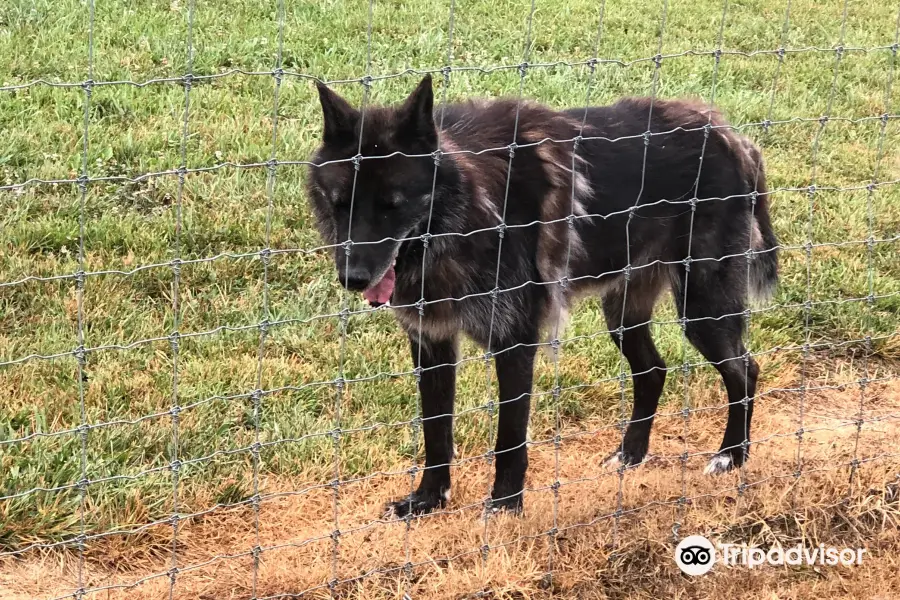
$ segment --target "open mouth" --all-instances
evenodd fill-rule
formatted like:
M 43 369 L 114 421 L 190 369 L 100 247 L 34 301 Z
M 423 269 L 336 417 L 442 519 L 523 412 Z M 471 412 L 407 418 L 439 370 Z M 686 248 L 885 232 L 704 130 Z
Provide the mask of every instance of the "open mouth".
M 376 307 L 384 305 L 389 305 L 394 291 L 396 275 L 393 263 L 384 274 L 381 279 L 371 285 L 363 292 L 363 296 L 371 306 Z

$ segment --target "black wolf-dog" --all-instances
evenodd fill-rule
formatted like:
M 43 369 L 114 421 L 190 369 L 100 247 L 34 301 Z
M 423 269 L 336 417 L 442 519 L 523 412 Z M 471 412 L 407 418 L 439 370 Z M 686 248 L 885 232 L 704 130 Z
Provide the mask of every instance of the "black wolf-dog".
M 312 159 L 307 193 L 321 234 L 333 246 L 339 283 L 377 305 L 389 303 L 409 337 L 421 398 L 427 464 L 416 492 L 387 506 L 395 514 L 424 513 L 445 505 L 450 497 L 455 380 L 460 331 L 484 346 L 495 362 L 499 394 L 494 481 L 489 509 L 521 510 L 527 462 L 527 432 L 535 355 L 547 332 L 555 340 L 561 318 L 578 294 L 599 293 L 611 336 L 630 364 L 634 386 L 634 409 L 620 449 L 608 459 L 620 465 L 639 465 L 647 453 L 651 427 L 666 376 L 666 367 L 651 339 L 649 323 L 655 302 L 667 285 L 672 290 L 687 338 L 721 374 L 730 403 L 722 446 L 707 466 L 707 472 L 725 472 L 745 463 L 758 369 L 742 342 L 747 297 L 769 295 L 777 283 L 777 240 L 771 227 L 761 153 L 750 141 L 725 125 L 718 113 L 691 102 L 631 98 L 609 106 L 558 111 L 530 102 L 502 99 L 434 107 L 431 77 L 425 77 L 401 106 L 372 106 L 360 112 L 323 84 L 317 85 L 325 122 L 322 143 Z

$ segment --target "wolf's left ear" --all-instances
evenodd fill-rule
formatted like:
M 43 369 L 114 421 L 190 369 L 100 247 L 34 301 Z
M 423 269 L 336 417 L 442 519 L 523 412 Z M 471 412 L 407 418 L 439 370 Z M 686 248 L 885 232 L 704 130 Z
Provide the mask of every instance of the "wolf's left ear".
M 435 144 L 437 140 L 437 134 L 433 116 L 433 108 L 434 100 L 433 95 L 432 78 L 430 74 L 425 76 L 416 88 L 399 109 L 398 114 L 397 133 L 403 136 Z
M 359 112 L 348 104 L 349 103 L 322 83 L 317 81 L 316 84 L 323 113 L 324 124 L 323 133 L 323 142 L 336 144 L 351 141 L 354 136 L 354 128 L 359 119 Z

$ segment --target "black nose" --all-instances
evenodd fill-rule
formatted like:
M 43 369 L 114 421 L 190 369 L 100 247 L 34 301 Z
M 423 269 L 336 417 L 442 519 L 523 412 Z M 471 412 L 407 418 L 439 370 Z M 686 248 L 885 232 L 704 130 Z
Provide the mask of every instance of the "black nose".
M 351 269 L 344 273 L 339 275 L 339 281 L 347 290 L 359 292 L 368 288 L 371 282 L 371 278 L 368 273 L 350 268 Z

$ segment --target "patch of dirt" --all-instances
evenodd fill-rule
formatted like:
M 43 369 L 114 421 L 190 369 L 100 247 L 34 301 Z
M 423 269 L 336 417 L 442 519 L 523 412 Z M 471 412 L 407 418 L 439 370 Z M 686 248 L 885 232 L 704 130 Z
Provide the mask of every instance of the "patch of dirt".
M 399 464 L 390 472 L 343 483 L 336 490 L 325 481 L 269 478 L 262 482 L 265 499 L 259 504 L 259 539 L 252 507 L 222 510 L 178 524 L 177 571 L 171 571 L 171 524 L 147 528 L 138 535 L 112 536 L 88 544 L 82 575 L 88 598 L 140 600 L 168 597 L 171 585 L 174 598 L 216 600 L 276 597 L 385 599 L 390 598 L 514 599 L 531 598 L 623 599 L 628 598 L 899 598 L 895 579 L 900 567 L 900 383 L 895 379 L 868 384 L 864 392 L 862 429 L 857 427 L 861 396 L 859 384 L 842 385 L 832 380 L 811 382 L 806 392 L 770 390 L 757 404 L 751 460 L 743 472 L 713 478 L 701 474 L 709 452 L 719 444 L 726 407 L 699 409 L 686 421 L 676 409 L 656 418 L 649 463 L 623 472 L 603 468 L 602 460 L 618 442 L 618 428 L 593 422 L 565 432 L 557 453 L 551 439 L 533 440 L 524 515 L 483 518 L 482 503 L 489 490 L 491 470 L 485 458 L 461 456 L 454 470 L 453 498 L 444 512 L 410 522 L 381 520 L 383 503 L 410 491 L 409 464 Z M 804 544 L 868 549 L 861 566 L 716 567 L 710 575 L 691 578 L 680 573 L 673 559 L 675 527 L 682 536 L 700 534 L 726 541 L 770 546 Z M 0 561 L 0 599 L 9 600 L 71 596 L 78 585 L 78 558 L 75 554 L 45 551 Z M 797 435 L 802 402 L 803 435 Z

